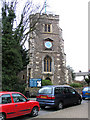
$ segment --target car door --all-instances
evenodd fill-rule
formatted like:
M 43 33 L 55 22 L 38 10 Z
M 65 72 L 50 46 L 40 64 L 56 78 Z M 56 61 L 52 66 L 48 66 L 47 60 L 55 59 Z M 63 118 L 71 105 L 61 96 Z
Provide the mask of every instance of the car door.
M 12 96 L 13 98 L 15 111 L 17 116 L 22 115 L 29 113 L 30 113 L 30 107 L 28 105 L 27 99 L 22 95 L 17 93 L 13 93 Z
M 70 96 L 67 88 L 63 87 L 56 87 L 55 90 L 55 95 L 56 103 L 60 103 L 58 102 L 63 101 L 64 106 L 65 105 L 70 104 Z
M 2 111 L 3 113 L 4 111 L 7 115 L 7 117 L 15 117 L 15 112 L 13 108 L 14 108 L 14 105 L 12 101 L 11 96 L 10 94 L 3 94 L 1 97 Z
M 62 91 L 61 93 L 61 88 L 59 87 L 55 87 L 54 91 L 55 99 L 55 103 L 56 105 L 61 101 L 63 100 Z
M 71 88 L 68 88 L 70 93 L 72 104 L 77 102 L 78 97 L 75 90 Z
M 68 89 L 68 87 L 63 87 L 63 90 L 64 102 L 65 105 L 70 105 L 72 102 L 72 96 Z

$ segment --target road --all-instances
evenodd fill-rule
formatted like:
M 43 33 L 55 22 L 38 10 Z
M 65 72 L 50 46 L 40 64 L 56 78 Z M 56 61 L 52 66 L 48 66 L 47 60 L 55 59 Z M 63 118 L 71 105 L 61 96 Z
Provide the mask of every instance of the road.
M 77 105 L 68 107 L 61 110 L 55 111 L 54 111 L 52 115 L 50 112 L 47 114 L 38 116 L 38 118 L 88 118 L 88 101 L 83 101 L 81 105 Z
M 48 107 L 43 110 L 42 109 L 39 111 L 39 115 L 36 117 L 34 118 L 84 118 L 88 118 L 88 103 L 90 103 L 90 101 L 86 100 L 83 100 L 81 105 L 78 105 L 67 107 L 61 110 L 57 110 L 57 111 L 53 108 Z M 24 116 L 19 117 L 16 119 L 17 118 L 9 119 L 10 120 L 28 120 L 35 119 L 32 117 L 28 115 L 26 115 Z

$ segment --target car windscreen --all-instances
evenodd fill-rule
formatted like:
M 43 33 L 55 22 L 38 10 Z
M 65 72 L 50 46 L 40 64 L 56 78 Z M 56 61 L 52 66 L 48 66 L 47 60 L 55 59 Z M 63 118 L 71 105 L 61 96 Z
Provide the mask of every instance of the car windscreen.
M 38 93 L 43 94 L 51 94 L 52 92 L 52 88 L 46 87 L 45 88 L 41 88 Z
M 90 87 L 87 87 L 82 90 L 84 91 L 90 91 Z

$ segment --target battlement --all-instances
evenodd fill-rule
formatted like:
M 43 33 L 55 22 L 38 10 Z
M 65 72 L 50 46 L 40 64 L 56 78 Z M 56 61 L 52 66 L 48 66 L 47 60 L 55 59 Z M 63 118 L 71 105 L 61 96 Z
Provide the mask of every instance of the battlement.
M 41 13 L 43 14 L 37 13 L 36 12 L 36 16 L 37 18 L 46 19 L 58 20 L 59 22 L 59 15 L 49 14 Z M 32 14 L 31 16 L 33 16 Z
M 46 17 L 55 19 L 59 19 L 59 15 L 49 14 L 44 14 L 44 13 L 40 16 L 45 16 Z

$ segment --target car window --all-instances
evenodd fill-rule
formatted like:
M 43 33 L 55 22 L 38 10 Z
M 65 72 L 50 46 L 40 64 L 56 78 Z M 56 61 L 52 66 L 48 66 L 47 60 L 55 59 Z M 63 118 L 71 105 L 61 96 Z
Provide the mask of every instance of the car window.
M 75 90 L 71 88 L 68 88 L 70 93 L 75 94 Z
M 39 91 L 40 95 L 41 93 L 44 94 L 51 94 L 52 92 L 52 88 L 46 87 L 45 88 L 41 88 Z
M 6 104 L 11 103 L 11 98 L 10 94 L 5 94 L 1 96 L 0 97 L 0 104 Z
M 64 87 L 64 93 L 69 93 L 69 89 L 66 87 Z
M 90 87 L 87 87 L 82 90 L 84 91 L 90 91 Z
M 73 90 L 69 90 L 69 88 L 67 87 L 56 87 L 55 90 L 55 94 L 60 94 L 61 93 L 65 94 L 68 93 L 73 92 Z
M 56 87 L 55 90 L 55 94 L 59 94 L 63 92 L 64 88 L 62 87 Z
M 15 103 L 20 102 L 26 102 L 26 98 L 20 94 L 18 94 L 14 93 L 16 94 L 12 94 L 13 99 Z

